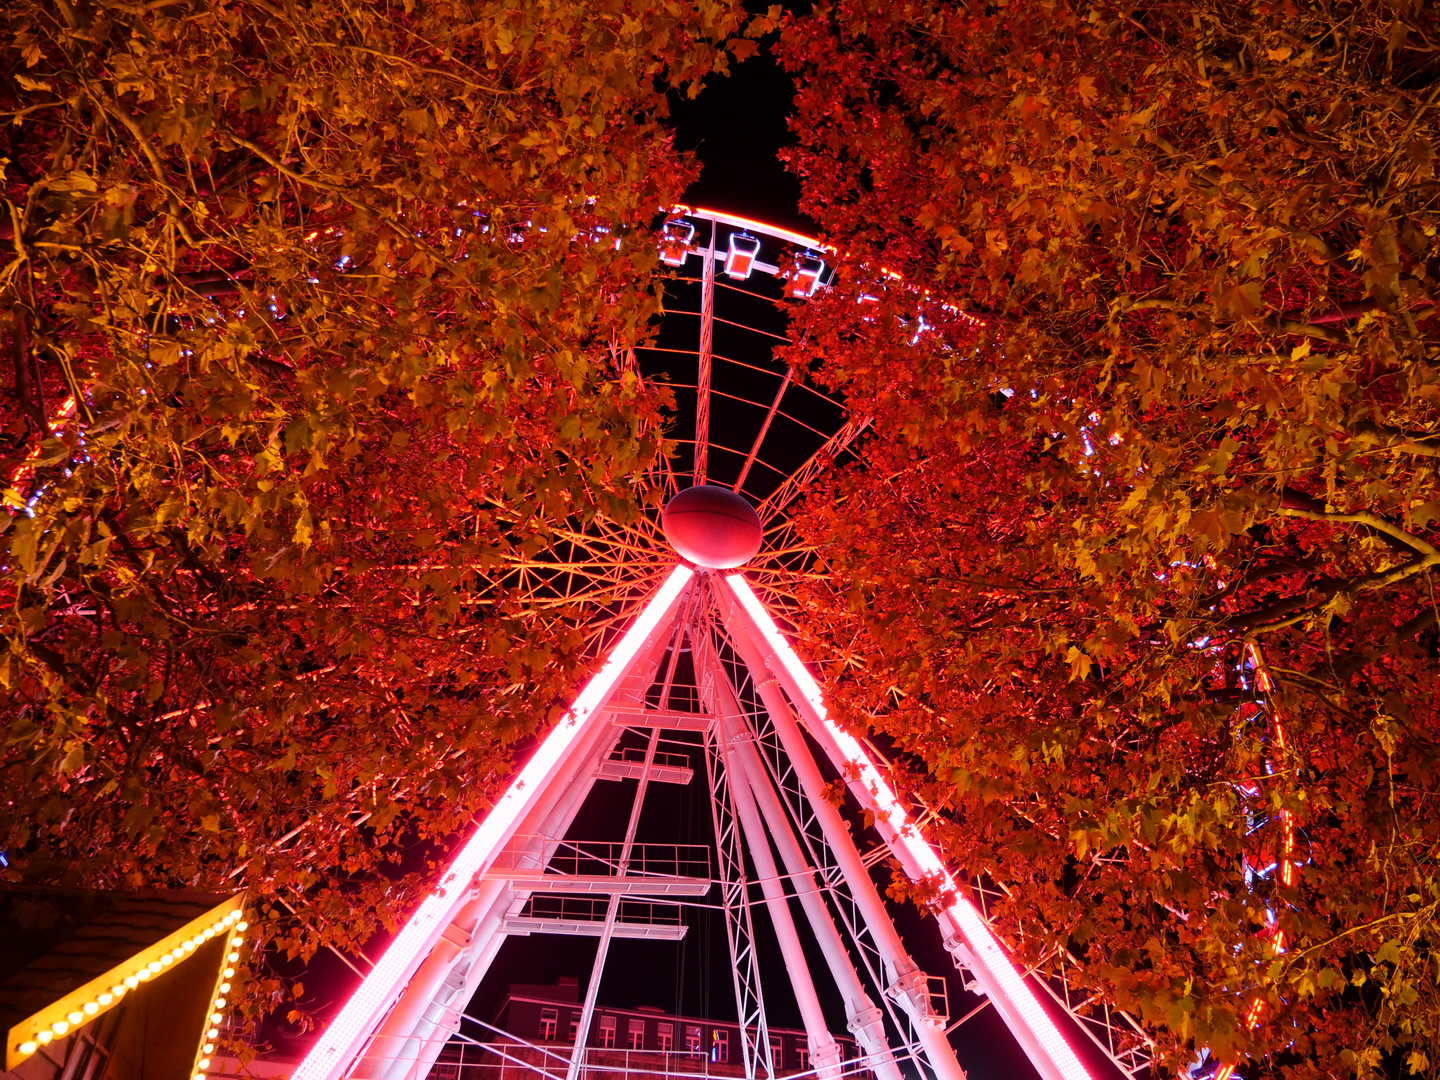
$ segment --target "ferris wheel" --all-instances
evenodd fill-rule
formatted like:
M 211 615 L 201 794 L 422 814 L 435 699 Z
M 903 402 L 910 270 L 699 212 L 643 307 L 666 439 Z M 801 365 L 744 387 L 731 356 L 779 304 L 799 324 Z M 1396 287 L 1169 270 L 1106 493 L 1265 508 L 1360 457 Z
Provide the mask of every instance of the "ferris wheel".
M 877 750 L 840 727 L 826 712 L 825 693 L 785 637 L 786 614 L 804 577 L 824 574 L 822 558 L 796 531 L 789 515 L 814 479 L 849 456 L 869 423 L 772 355 L 787 339 L 787 309 L 826 287 L 834 257 L 810 237 L 724 213 L 681 207 L 664 224 L 660 258 L 672 270 L 659 337 L 621 362 L 672 393 L 675 452 L 656 477 L 666 501 L 634 521 L 561 522 L 544 551 L 514 554 L 493 576 L 493 586 L 534 606 L 582 610 L 602 665 L 536 749 L 294 1073 L 296 1080 L 421 1080 L 471 1017 L 465 1011 L 507 939 L 546 933 L 594 939 L 598 945 L 572 1045 L 536 1045 L 526 1065 L 549 1080 L 573 1080 L 607 1070 L 587 1045 L 612 942 L 635 937 L 676 941 L 685 934 L 684 910 L 703 905 L 722 914 L 738 1019 L 739 1057 L 747 1079 L 872 1074 L 881 1080 L 964 1080 L 953 1046 L 968 1029 L 950 1018 L 942 978 L 918 966 L 871 874 L 877 861 L 891 860 L 940 895 L 931 926 L 972 989 L 986 997 L 1044 1080 L 1147 1073 L 1150 1047 L 1138 1024 L 1068 986 L 1063 952 L 1033 971 L 1020 968 L 990 927 L 986 907 L 1005 883 L 975 880 L 947 864 L 923 835 L 923 811 L 902 801 Z M 709 818 L 704 845 L 649 844 L 640 825 L 647 796 L 671 783 L 705 785 Z M 809 1042 L 808 1069 L 783 1071 L 772 1055 L 766 993 L 797 1008 Z M 630 803 L 622 835 L 587 836 L 586 799 L 607 783 Z M 824 981 L 843 1002 L 848 1040 L 834 1031 L 816 987 Z M 778 942 L 780 964 L 755 945 L 757 924 Z M 876 827 L 868 839 L 852 826 L 859 812 Z M 680 1060 L 666 1074 L 699 1077 Z

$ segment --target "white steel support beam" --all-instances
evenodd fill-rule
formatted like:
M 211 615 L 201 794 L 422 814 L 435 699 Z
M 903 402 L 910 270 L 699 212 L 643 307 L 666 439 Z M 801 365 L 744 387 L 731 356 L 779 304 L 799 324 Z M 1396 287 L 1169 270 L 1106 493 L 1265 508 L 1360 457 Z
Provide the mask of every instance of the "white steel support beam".
M 880 1080 L 901 1080 L 901 1075 L 885 1034 L 882 1012 L 869 997 L 827 907 L 815 876 L 791 828 L 787 815 L 756 748 L 754 734 L 710 641 L 696 647 L 697 661 L 715 670 L 720 691 L 717 711 L 727 732 L 726 740 L 739 771 L 731 774 L 738 801 L 746 789 L 758 808 L 754 833 L 748 828 L 750 850 L 764 883 L 773 875 L 759 866 L 760 851 L 769 859 L 769 842 L 761 824 L 762 820 L 774 839 L 803 911 L 835 981 L 845 1001 L 849 1027 L 870 1059 L 870 1063 Z
M 693 483 L 698 486 L 706 483 L 709 435 L 708 436 L 712 373 L 716 237 L 719 229 L 712 223 L 708 252 L 702 253 L 703 267 L 702 271 L 695 442 Z
M 412 978 L 375 1035 L 352 1077 L 356 1080 L 423 1080 L 447 1038 L 457 1030 L 463 1007 L 487 971 L 504 938 L 503 922 L 510 908 L 530 894 L 531 889 L 511 887 L 485 891 L 486 901 L 452 922 L 447 940 L 460 941 L 468 934 L 472 944 L 467 951 L 443 946 Z M 612 725 L 598 723 L 576 743 L 574 779 L 568 784 L 551 784 L 517 829 L 512 844 L 524 842 L 518 857 L 507 860 L 513 865 L 529 864 L 543 870 L 557 844 L 542 838 L 564 836 L 592 787 L 597 773 L 586 765 L 606 758 L 622 732 Z M 628 674 L 617 685 L 616 696 L 639 703 L 653 680 L 666 639 L 661 632 L 644 656 L 637 656 Z M 460 968 L 461 982 L 457 986 L 451 974 Z M 460 998 L 461 1009 L 449 1004 Z
M 512 888 L 507 880 L 481 880 L 475 901 L 456 916 L 442 941 L 411 978 L 379 1028 L 352 1076 L 357 1080 L 405 1080 L 410 1076 L 423 1077 L 428 1071 L 424 1049 L 432 1042 L 437 1026 L 444 1027 L 447 1016 L 458 1022 L 458 1012 L 436 1001 L 456 965 L 462 964 L 467 951 L 456 944 L 466 938 L 479 945 L 477 957 L 472 958 L 463 992 L 472 989 L 485 972 L 500 942 L 484 957 L 489 937 L 496 936 L 505 912 L 518 898 L 529 894 Z M 563 835 L 593 783 L 593 776 L 582 783 L 561 786 L 551 785 L 517 829 L 517 834 Z M 620 734 L 612 727 L 598 723 L 577 748 L 577 760 L 583 762 L 606 754 Z M 542 868 L 549 857 L 548 845 L 537 837 L 526 841 L 525 856 Z
M 740 573 L 724 575 L 724 588 L 713 589 L 732 637 L 748 639 L 766 669 L 778 679 L 818 742 L 847 781 L 852 792 L 873 815 L 877 831 L 913 881 L 932 880 L 954 901 L 937 915 L 947 948 L 974 976 L 1044 1080 L 1090 1080 L 1090 1074 L 989 927 L 983 915 L 967 897 L 942 860 L 916 828 L 896 794 L 859 741 L 829 720 L 820 688 L 776 627 L 773 620 Z
M 673 621 L 675 610 L 694 573 L 684 565 L 676 567 L 619 641 L 600 670 L 581 691 L 568 713 L 553 727 L 476 830 L 451 860 L 434 891 L 425 899 L 293 1073 L 292 1080 L 338 1080 L 348 1072 L 385 1015 L 471 899 L 473 881 L 486 870 L 558 777 L 562 783 L 575 771 L 577 747 L 600 721 L 600 713 L 639 658 L 647 657 Z
M 617 920 L 621 896 L 615 892 L 608 900 L 605 920 L 599 934 L 599 941 L 567 1071 L 567 1080 L 577 1080 L 583 1063 L 584 1052 L 602 978 L 609 947 Z M 649 783 L 649 773 L 653 765 L 661 733 L 659 729 L 653 729 L 647 746 L 641 774 L 632 806 L 622 849 L 616 867 L 617 875 L 624 876 L 628 868 L 642 809 Z M 678 650 L 680 639 L 677 634 L 675 645 Z
M 747 1034 L 750 1027 L 764 1025 L 764 1007 L 756 956 L 752 907 L 749 895 L 743 845 L 743 829 L 738 820 L 732 789 L 728 781 L 725 749 L 716 729 L 712 728 L 705 736 L 706 759 L 712 821 L 716 845 L 721 906 L 725 916 L 726 940 L 730 956 L 743 1062 L 747 1080 L 755 1080 L 754 1045 Z M 707 688 L 705 672 L 699 674 L 702 699 L 714 700 Z
M 697 666 L 703 674 L 702 685 L 709 685 L 716 700 L 707 703 L 718 719 L 719 738 L 735 812 L 747 841 L 747 848 L 754 863 L 760 886 L 809 1042 L 811 1060 L 819 1080 L 841 1077 L 841 1049 L 828 1029 L 794 920 L 746 774 L 746 769 L 737 752 L 746 737 L 743 718 L 728 681 L 707 641 L 703 646 L 692 640 Z M 768 1036 L 762 1031 L 759 1044 L 768 1059 Z
M 752 673 L 755 684 L 816 819 L 885 964 L 891 982 L 885 991 L 901 1004 L 910 1018 L 937 1080 L 966 1080 L 946 1035 L 946 1019 L 933 1014 L 926 975 L 908 954 L 849 830 L 835 806 L 826 797 L 826 784 L 776 679 L 767 673 L 761 657 L 746 636 L 730 638 Z

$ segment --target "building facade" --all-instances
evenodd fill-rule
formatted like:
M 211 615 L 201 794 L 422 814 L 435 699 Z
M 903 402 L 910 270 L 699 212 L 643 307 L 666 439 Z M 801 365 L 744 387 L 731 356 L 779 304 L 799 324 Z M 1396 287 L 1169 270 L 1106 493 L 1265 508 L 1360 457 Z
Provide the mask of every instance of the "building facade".
M 739 1077 L 745 1075 L 738 1023 L 672 1015 L 653 1007 L 616 1008 L 596 1006 L 586 1040 L 582 1075 L 588 1080 L 643 1080 L 648 1077 Z M 495 1016 L 493 1039 L 480 1044 L 451 1041 L 430 1073 L 431 1080 L 541 1080 L 566 1075 L 582 1012 L 578 982 L 564 979 L 557 985 L 512 984 Z M 808 1039 L 804 1031 L 772 1027 L 769 1032 L 771 1056 L 776 1076 L 803 1076 L 811 1071 Z M 837 1038 L 846 1061 L 855 1058 L 855 1042 L 849 1038 Z

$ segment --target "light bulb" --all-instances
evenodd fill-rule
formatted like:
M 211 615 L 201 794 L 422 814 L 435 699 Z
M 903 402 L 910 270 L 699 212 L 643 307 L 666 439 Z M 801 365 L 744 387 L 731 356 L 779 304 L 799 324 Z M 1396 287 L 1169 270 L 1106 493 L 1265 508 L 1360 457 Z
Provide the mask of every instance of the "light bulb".
M 47 1030 L 39 1032 L 36 1039 L 42 1044 L 48 1044 L 54 1037 L 53 1032 Z
M 207 1058 L 202 1058 L 198 1063 L 198 1068 L 203 1070 L 208 1068 L 210 1064 L 210 1060 Z
M 170 955 L 176 959 L 181 959 L 186 954 L 183 945 L 172 950 Z
M 221 1014 L 217 1012 L 211 1014 L 210 1019 L 212 1023 L 218 1024 L 223 1018 Z
M 201 936 L 206 940 L 213 938 L 217 931 L 212 927 L 206 928 Z
M 85 1014 L 82 1012 L 77 1010 L 67 1014 L 67 1020 L 72 1024 L 80 1024 L 85 1018 Z
M 114 999 L 114 995 L 110 993 L 101 993 L 98 998 L 98 1003 L 103 1006 L 108 1006 Z
M 174 958 L 169 953 L 160 958 L 160 962 L 163 966 L 168 967 L 174 962 Z
M 207 1042 L 202 1049 L 202 1053 L 207 1055 L 210 1054 L 214 1051 L 214 1044 Z
M 226 1003 L 225 998 L 221 997 L 215 999 L 214 1004 L 214 1008 L 219 1009 L 223 1008 Z
M 20 1045 L 20 1052 L 26 1055 L 33 1054 L 38 1048 L 38 1044 L 33 1041 L 28 1041 Z
M 238 951 L 233 951 L 229 953 L 227 959 L 231 962 L 238 962 L 239 958 L 239 954 Z
M 228 982 L 223 982 L 219 987 L 220 993 L 228 993 L 231 988 L 231 984 Z
M 235 927 L 237 931 L 243 931 L 248 929 L 248 923 L 244 921 L 240 921 Z
M 69 1029 L 69 1024 L 63 1020 L 61 1021 L 57 1021 L 52 1024 L 52 1031 L 57 1035 L 64 1035 Z
M 217 1038 L 219 1033 L 217 1028 L 211 1028 L 207 1033 L 207 1038 L 212 1039 Z
M 130 989 L 134 989 L 138 984 L 139 980 L 138 976 L 131 976 L 124 979 L 125 986 Z
M 99 1006 L 98 1002 L 93 1001 L 91 1002 L 87 1002 L 83 1007 L 85 1013 L 94 1016 L 99 1010 Z
M 182 951 L 186 953 L 193 951 L 196 946 L 194 942 L 187 940 L 181 946 Z

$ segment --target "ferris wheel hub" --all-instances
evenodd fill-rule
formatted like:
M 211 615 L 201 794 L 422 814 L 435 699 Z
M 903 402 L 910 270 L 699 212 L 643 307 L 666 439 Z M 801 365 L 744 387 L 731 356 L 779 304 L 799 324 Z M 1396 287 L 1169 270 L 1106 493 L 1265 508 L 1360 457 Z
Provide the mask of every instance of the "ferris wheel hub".
M 763 526 L 758 514 L 745 497 L 727 488 L 709 485 L 701 485 L 682 490 L 669 500 L 662 513 L 662 526 L 667 540 L 681 556 L 698 566 L 713 569 L 729 569 L 743 565 L 759 550 L 763 537 Z

